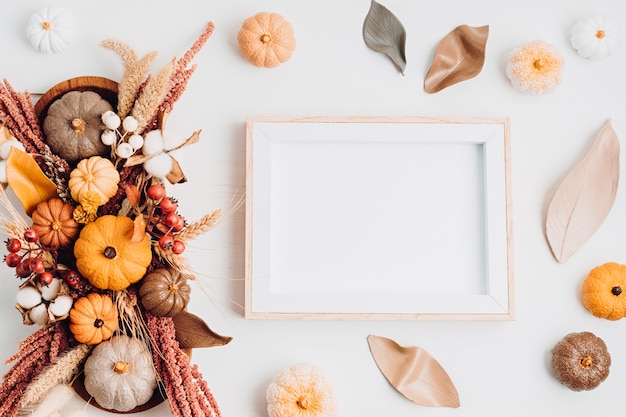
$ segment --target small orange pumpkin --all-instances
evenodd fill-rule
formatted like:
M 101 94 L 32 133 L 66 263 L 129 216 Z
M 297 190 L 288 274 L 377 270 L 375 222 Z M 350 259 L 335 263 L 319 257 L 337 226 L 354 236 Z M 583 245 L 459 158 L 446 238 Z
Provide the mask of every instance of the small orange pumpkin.
M 583 283 L 582 290 L 582 300 L 583 304 L 594 316 L 611 320 L 617 320 L 626 317 L 626 265 L 622 265 L 614 262 L 609 262 L 592 269 Z
M 238 35 L 238 42 L 242 56 L 255 66 L 269 68 L 275 67 L 289 60 L 296 46 L 296 42 L 292 26 L 284 17 L 277 13 L 260 12 L 249 18 L 244 21 Z
M 74 205 L 65 202 L 58 198 L 52 198 L 52 199 L 39 203 L 32 215 L 32 228 L 38 232 L 39 238 L 43 245 L 51 247 L 64 247 L 69 245 L 78 236 L 79 230 L 79 224 L 74 220 L 73 215 Z
M 118 315 L 117 310 L 111 298 L 103 294 L 92 292 L 86 296 L 78 299 L 70 311 L 69 317 L 70 321 L 70 330 L 78 342 L 93 345 L 97 344 L 105 340 L 109 339 L 118 327 Z
M 75 243 L 74 252 L 77 270 L 94 286 L 101 289 L 121 290 L 138 281 L 143 277 L 152 259 L 152 253 L 150 239 L 146 233 L 136 233 L 134 221 L 125 216 L 103 215 L 84 227 Z

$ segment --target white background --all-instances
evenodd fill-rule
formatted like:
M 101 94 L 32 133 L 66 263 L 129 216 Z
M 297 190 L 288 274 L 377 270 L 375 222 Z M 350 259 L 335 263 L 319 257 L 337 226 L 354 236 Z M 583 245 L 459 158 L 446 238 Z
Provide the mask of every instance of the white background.
M 265 389 L 275 374 L 300 361 L 320 367 L 335 386 L 338 416 L 484 416 L 618 415 L 626 408 L 626 321 L 611 322 L 593 317 L 581 304 L 581 283 L 590 269 L 607 261 L 626 262 L 626 195 L 620 187 L 614 208 L 598 232 L 566 265 L 555 262 L 545 241 L 543 227 L 546 205 L 564 174 L 586 154 L 596 133 L 609 117 L 622 140 L 626 134 L 626 45 L 622 44 L 614 56 L 594 63 L 578 56 L 569 44 L 569 29 L 580 16 L 609 14 L 626 37 L 626 3 L 622 0 L 530 0 L 523 2 L 484 0 L 453 0 L 425 2 L 390 0 L 383 3 L 401 19 L 407 31 L 407 75 L 401 76 L 386 58 L 367 49 L 361 38 L 362 22 L 369 8 L 368 0 L 265 1 L 164 1 L 112 0 L 101 2 L 60 0 L 54 3 L 72 13 L 77 23 L 74 40 L 63 53 L 47 56 L 32 50 L 24 36 L 28 16 L 49 2 L 33 0 L 26 2 L 4 2 L 2 11 L 0 75 L 18 89 L 40 94 L 59 81 L 82 75 L 98 75 L 120 80 L 122 65 L 115 54 L 98 46 L 99 41 L 111 37 L 131 44 L 140 56 L 155 49 L 161 53 L 154 69 L 185 52 L 211 19 L 216 25 L 215 33 L 195 60 L 199 67 L 169 120 L 169 127 L 185 134 L 202 128 L 201 141 L 190 149 L 182 166 L 191 182 L 167 189 L 181 201 L 180 213 L 193 220 L 220 206 L 228 213 L 244 192 L 245 122 L 246 115 L 484 116 L 511 117 L 516 316 L 515 322 L 249 321 L 242 319 L 244 260 L 243 209 L 231 214 L 217 229 L 195 241 L 188 253 L 209 298 L 195 285 L 189 310 L 203 317 L 215 331 L 235 338 L 228 346 L 194 351 L 192 360 L 199 365 L 226 417 L 258 417 L 266 415 Z M 392 389 L 372 361 L 365 338 L 372 333 L 424 348 L 444 366 L 457 386 L 462 404 L 459 409 L 429 408 L 412 403 Z M 479 76 L 430 96 L 421 87 L 439 40 L 459 24 L 491 25 L 485 64 Z M 567 332 L 592 331 L 606 341 L 613 358 L 610 377 L 595 391 L 575 393 L 556 382 L 549 366 L 550 350 Z M 275 69 L 258 69 L 239 56 L 236 38 L 242 20 L 259 11 L 281 12 L 294 26 L 298 44 L 292 60 Z M 551 95 L 530 96 L 514 91 L 504 72 L 508 52 L 522 44 L 539 38 L 557 46 L 566 60 L 562 83 Z M 24 327 L 13 305 L 17 280 L 7 268 L 0 274 L 0 357 L 7 358 L 34 328 Z M 144 415 L 167 416 L 170 412 L 164 404 Z M 105 415 L 90 407 L 92 416 Z

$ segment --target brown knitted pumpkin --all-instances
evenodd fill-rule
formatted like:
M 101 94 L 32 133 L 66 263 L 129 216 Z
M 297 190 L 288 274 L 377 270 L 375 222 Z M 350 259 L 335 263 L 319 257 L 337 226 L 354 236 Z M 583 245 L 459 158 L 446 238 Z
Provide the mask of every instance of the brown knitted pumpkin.
M 562 384 L 575 391 L 592 390 L 607 378 L 611 361 L 611 357 L 603 340 L 590 332 L 569 333 L 562 340 L 558 342 L 552 350 L 552 366 L 556 377 Z
M 70 91 L 52 103 L 49 108 L 43 123 L 43 129 L 46 136 L 46 140 L 53 152 L 70 162 L 97 155 L 101 155 L 109 151 L 109 147 L 103 144 L 100 136 L 106 127 L 100 118 L 105 111 L 113 110 L 111 104 L 94 91 Z
M 173 316 L 184 310 L 188 303 L 191 290 L 185 277 L 178 271 L 168 268 L 158 268 L 143 278 L 140 293 L 141 303 L 148 311 L 157 316 Z
M 289 60 L 295 48 L 296 44 L 294 33 L 291 24 L 284 19 L 284 17 L 277 13 L 260 12 L 244 21 L 238 35 L 238 42 L 242 56 L 255 66 L 269 68 L 275 67 Z
M 40 242 L 44 245 L 50 247 L 64 247 L 69 245 L 78 236 L 79 230 L 79 224 L 74 220 L 73 215 L 74 206 L 57 198 L 52 199 L 39 203 L 32 215 L 32 228 L 38 232 Z

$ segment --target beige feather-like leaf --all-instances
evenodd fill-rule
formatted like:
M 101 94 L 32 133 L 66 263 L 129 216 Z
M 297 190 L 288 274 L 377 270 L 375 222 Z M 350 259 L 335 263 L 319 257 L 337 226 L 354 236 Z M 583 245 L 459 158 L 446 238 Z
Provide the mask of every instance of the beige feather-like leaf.
M 609 120 L 603 126 L 597 134 L 591 147 L 587 154 L 568 174 L 557 189 L 548 207 L 546 223 L 546 235 L 554 256 L 560 263 L 564 262 L 583 246 L 602 224 L 608 215 L 614 203 L 618 187 L 620 170 L 619 161 L 620 147 L 618 138 Z
M 420 405 L 458 408 L 460 404 L 459 396 L 455 386 L 447 373 L 440 363 L 424 350 L 418 347 L 402 347 L 394 341 L 380 336 L 368 335 L 368 342 L 371 353 L 378 367 L 390 384 L 403 395 L 410 400 Z

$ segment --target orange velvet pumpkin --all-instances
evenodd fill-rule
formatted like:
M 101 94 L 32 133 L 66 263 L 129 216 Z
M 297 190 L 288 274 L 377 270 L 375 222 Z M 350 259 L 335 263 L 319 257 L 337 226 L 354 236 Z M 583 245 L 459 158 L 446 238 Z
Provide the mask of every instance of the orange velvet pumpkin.
M 135 223 L 129 218 L 124 216 L 104 215 L 85 226 L 75 244 L 74 251 L 78 271 L 94 286 L 101 289 L 121 290 L 138 281 L 143 277 L 152 259 L 152 253 L 150 239 L 146 233 L 140 234 L 140 239 L 136 239 Z
M 39 203 L 32 215 L 32 228 L 38 232 L 39 238 L 43 245 L 51 247 L 64 247 L 69 245 L 78 236 L 79 230 L 79 224 L 74 220 L 73 215 L 74 206 L 57 198 L 52 199 Z
M 92 292 L 76 301 L 69 314 L 70 322 L 70 330 L 78 342 L 93 345 L 109 339 L 118 327 L 118 315 L 117 310 L 111 298 L 102 294 Z
M 626 317 L 626 282 L 626 265 L 622 265 L 614 262 L 609 262 L 592 269 L 583 283 L 582 292 L 582 300 L 584 305 L 594 316 L 611 320 L 617 320 Z
M 260 12 L 244 21 L 238 35 L 238 42 L 242 56 L 255 66 L 269 68 L 275 67 L 285 62 L 290 59 L 295 48 L 296 42 L 292 26 L 284 17 L 277 13 Z

